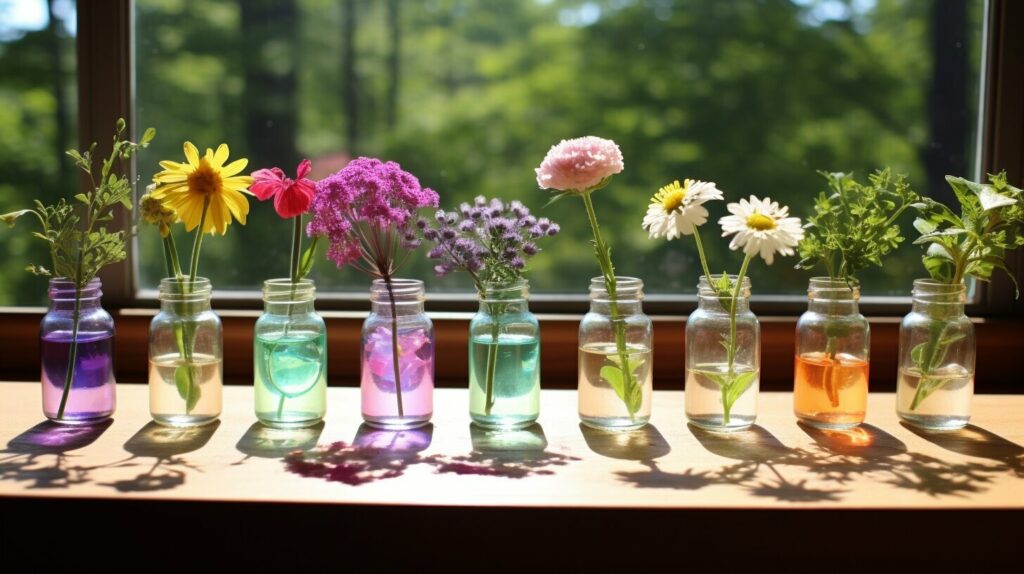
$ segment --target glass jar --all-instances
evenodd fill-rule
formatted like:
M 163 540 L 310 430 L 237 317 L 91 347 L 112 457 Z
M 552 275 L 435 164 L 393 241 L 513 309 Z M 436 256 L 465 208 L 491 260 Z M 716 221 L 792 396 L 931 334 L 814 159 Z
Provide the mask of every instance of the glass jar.
M 749 307 L 751 284 L 749 277 L 744 277 L 739 290 L 720 296 L 704 276 L 700 276 L 698 286 L 698 308 L 688 317 L 686 327 L 686 359 L 685 408 L 689 422 L 701 428 L 713 431 L 733 431 L 746 429 L 755 423 L 757 412 L 757 397 L 759 388 L 760 356 L 759 322 Z M 735 286 L 738 276 L 729 275 L 730 285 Z
M 578 403 L 581 422 L 590 427 L 606 430 L 629 430 L 639 428 L 647 424 L 651 414 L 653 361 L 652 324 L 641 308 L 643 281 L 632 277 L 616 277 L 617 291 L 615 301 L 610 297 L 603 277 L 594 277 L 590 284 L 590 309 L 580 322 L 578 357 Z
M 469 325 L 469 364 L 470 416 L 475 423 L 485 428 L 504 429 L 524 428 L 535 422 L 539 415 L 540 391 L 540 350 L 539 323 L 528 307 L 529 285 L 525 279 L 510 285 L 487 285 L 479 295 L 481 306 Z
M 256 321 L 254 336 L 254 388 L 256 416 L 263 424 L 278 428 L 297 428 L 315 425 L 323 419 L 326 409 L 327 367 L 326 328 L 323 320 L 314 310 L 315 286 L 313 280 L 303 279 L 293 284 L 290 278 L 265 280 L 263 286 L 264 314 Z
M 819 277 L 810 279 L 808 291 L 808 309 L 797 322 L 794 380 L 794 411 L 799 420 L 816 427 L 837 429 L 855 427 L 864 420 L 868 398 L 870 334 L 868 321 L 859 312 L 858 305 L 860 290 L 858 284 L 849 284 L 844 280 Z
M 424 312 L 424 287 L 422 281 L 409 279 L 392 279 L 390 285 L 379 279 L 373 282 L 370 293 L 372 310 L 362 326 L 361 381 L 362 415 L 369 425 L 379 428 L 398 430 L 419 427 L 427 424 L 431 419 L 434 381 L 434 334 L 432 322 Z
M 194 280 L 167 278 L 161 280 L 158 297 L 161 305 L 160 311 L 151 321 L 149 333 L 149 380 L 151 417 L 159 424 L 182 427 L 203 425 L 218 419 L 222 407 L 222 330 L 220 318 L 211 310 L 211 287 L 209 279 L 198 277 Z
M 114 325 L 112 317 L 101 306 L 101 281 L 96 277 L 80 290 L 76 308 L 76 287 L 73 281 L 63 278 L 52 278 L 49 282 L 48 295 L 52 304 L 40 324 L 40 343 L 43 414 L 55 422 L 69 424 L 89 424 L 107 419 L 114 412 L 116 400 L 113 358 Z M 75 326 L 76 313 L 79 320 Z
M 964 313 L 965 284 L 948 284 L 929 279 L 914 280 L 911 312 L 905 316 L 900 326 L 899 365 L 897 388 L 897 414 L 906 423 L 926 429 L 945 430 L 962 428 L 969 422 L 974 383 L 975 361 L 975 339 L 973 325 Z

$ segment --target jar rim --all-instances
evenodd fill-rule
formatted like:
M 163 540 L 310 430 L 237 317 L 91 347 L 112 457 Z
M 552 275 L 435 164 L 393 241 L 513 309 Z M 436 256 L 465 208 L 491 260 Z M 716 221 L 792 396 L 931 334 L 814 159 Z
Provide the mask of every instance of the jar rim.
M 159 288 L 158 297 L 161 300 L 184 301 L 193 301 L 211 297 L 212 287 L 209 279 L 204 277 L 197 277 L 193 280 L 186 278 L 168 277 L 161 279 Z M 185 286 L 191 287 L 186 291 Z
M 424 301 L 425 297 L 424 282 L 418 279 L 398 278 L 391 278 L 391 292 L 397 303 L 400 300 L 404 303 Z M 389 290 L 386 282 L 382 279 L 374 279 L 371 285 L 371 300 L 375 301 L 389 298 Z
M 711 288 L 711 284 L 706 275 L 699 275 L 697 288 L 699 297 L 709 297 L 718 298 L 719 296 L 717 292 Z M 751 294 L 752 284 L 749 276 L 744 276 L 741 285 L 739 296 L 742 298 L 749 298 Z M 738 274 L 713 274 L 711 278 L 719 278 L 723 276 L 729 277 L 730 283 L 735 284 L 738 278 Z
M 74 301 L 75 297 L 76 285 L 75 281 L 66 277 L 50 277 L 48 284 L 48 295 L 51 301 Z M 81 289 L 79 293 L 80 299 L 95 299 L 102 297 L 102 283 L 99 277 L 93 277 Z

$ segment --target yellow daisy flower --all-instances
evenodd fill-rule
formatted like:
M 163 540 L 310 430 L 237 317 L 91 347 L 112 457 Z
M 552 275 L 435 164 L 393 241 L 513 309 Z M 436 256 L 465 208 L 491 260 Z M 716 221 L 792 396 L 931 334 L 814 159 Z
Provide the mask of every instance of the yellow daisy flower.
M 186 231 L 191 231 L 202 223 L 202 233 L 225 233 L 233 218 L 244 226 L 249 209 L 248 202 L 244 194 L 249 194 L 248 188 L 254 179 L 248 175 L 238 175 L 246 168 L 248 160 L 243 158 L 225 165 L 229 152 L 228 144 L 221 144 L 215 152 L 208 148 L 204 156 L 200 157 L 198 150 L 191 142 L 184 142 L 184 152 L 187 162 L 160 161 L 160 165 L 165 169 L 153 177 L 157 185 L 151 196 L 174 211 L 185 225 Z

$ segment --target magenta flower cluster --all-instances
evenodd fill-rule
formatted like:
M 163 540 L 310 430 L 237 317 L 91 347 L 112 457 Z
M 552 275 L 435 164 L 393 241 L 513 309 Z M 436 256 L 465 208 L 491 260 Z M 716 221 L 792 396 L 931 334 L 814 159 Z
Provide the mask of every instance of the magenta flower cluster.
M 417 210 L 428 206 L 437 207 L 439 198 L 435 191 L 422 187 L 416 177 L 405 171 L 395 162 L 383 162 L 374 158 L 360 157 L 347 164 L 345 168 L 317 183 L 315 196 L 311 205 L 312 218 L 307 228 L 308 235 L 324 235 L 329 241 L 327 256 L 340 267 L 354 263 L 370 253 L 369 267 L 378 267 L 381 261 L 390 260 L 391 240 L 396 236 L 404 248 L 411 249 L 418 246 L 419 240 L 413 228 Z
M 456 212 L 436 211 L 433 225 L 426 219 L 420 218 L 417 223 L 424 239 L 435 244 L 428 254 L 431 259 L 440 260 L 434 269 L 440 277 L 459 269 L 469 272 L 479 287 L 486 283 L 507 284 L 521 277 L 527 260 L 540 251 L 536 243 L 539 238 L 557 235 L 560 226 L 546 218 L 537 218 L 519 201 L 504 202 L 497 198 L 489 200 L 479 195 L 472 204 L 462 203 Z

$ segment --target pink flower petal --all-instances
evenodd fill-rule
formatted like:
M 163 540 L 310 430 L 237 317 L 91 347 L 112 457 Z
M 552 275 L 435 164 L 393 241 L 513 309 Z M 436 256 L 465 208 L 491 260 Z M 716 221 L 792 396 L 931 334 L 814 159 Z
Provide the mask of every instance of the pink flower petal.
M 297 180 L 301 180 L 305 179 L 306 175 L 311 171 L 311 162 L 307 159 L 303 159 L 298 166 L 296 176 Z

